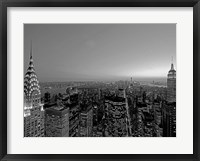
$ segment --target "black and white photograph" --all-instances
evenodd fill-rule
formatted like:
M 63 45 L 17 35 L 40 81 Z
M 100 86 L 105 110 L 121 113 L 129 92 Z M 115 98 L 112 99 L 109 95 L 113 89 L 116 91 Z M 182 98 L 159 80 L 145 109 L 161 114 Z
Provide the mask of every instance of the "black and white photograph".
M 154 23 L 150 24 L 130 23 L 87 23 L 62 24 L 24 24 L 24 105 L 23 109 L 24 131 L 24 137 L 176 137 L 176 33 L 176 23 Z

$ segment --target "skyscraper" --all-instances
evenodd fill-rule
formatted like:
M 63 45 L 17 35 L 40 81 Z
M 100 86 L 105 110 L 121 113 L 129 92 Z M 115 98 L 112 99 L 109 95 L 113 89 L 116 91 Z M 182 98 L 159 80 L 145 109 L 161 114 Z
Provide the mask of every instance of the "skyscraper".
M 44 114 L 43 105 L 41 102 L 41 95 L 39 83 L 37 76 L 35 72 L 33 61 L 32 53 L 32 49 L 31 48 L 30 55 L 30 59 L 29 66 L 25 75 L 24 82 L 24 137 L 39 137 L 44 136 Z
M 163 137 L 176 137 L 176 103 L 174 102 L 172 103 L 164 103 L 162 108 L 162 117 L 163 133 Z
M 110 137 L 117 137 L 128 136 L 128 128 L 127 115 L 126 102 L 125 98 L 116 96 L 107 96 L 109 97 L 105 97 L 105 136 Z
M 82 107 L 82 109 L 80 113 L 80 136 L 83 137 L 88 137 L 92 136 L 93 120 L 93 109 L 92 105 L 85 105 L 85 107 Z
M 79 97 L 78 93 L 73 93 L 64 101 L 63 99 L 65 107 L 65 108 L 69 108 L 69 136 L 72 137 L 78 137 L 79 135 L 79 116 L 80 108 L 79 101 Z
M 69 108 L 64 108 L 64 106 L 53 106 L 55 107 L 51 107 L 45 110 L 45 128 L 46 136 L 49 137 L 68 137 L 69 135 Z
M 167 77 L 168 75 L 167 80 L 167 101 L 170 102 L 176 102 L 176 71 L 175 71 L 173 63 L 171 65 L 171 69 L 169 71 Z
M 168 73 L 167 84 L 167 101 L 165 102 L 163 102 L 162 113 L 162 118 L 163 132 L 163 136 L 166 137 L 175 137 L 176 135 L 176 72 L 174 68 L 173 63 L 171 64 L 171 68 Z

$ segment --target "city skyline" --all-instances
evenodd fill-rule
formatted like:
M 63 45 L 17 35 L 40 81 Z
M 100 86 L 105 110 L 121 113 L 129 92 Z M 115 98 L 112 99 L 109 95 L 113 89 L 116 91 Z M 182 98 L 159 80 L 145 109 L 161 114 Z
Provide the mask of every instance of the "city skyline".
M 40 82 L 53 81 L 103 81 L 128 80 L 131 76 L 135 79 L 149 79 L 166 78 L 173 56 L 173 63 L 176 67 L 176 24 L 24 24 L 24 74 L 27 70 L 31 47 L 31 40 L 32 42 L 33 59 L 35 60 L 35 69 Z
M 25 26 L 25 64 L 29 62 L 28 66 L 25 65 L 24 82 L 24 137 L 176 137 L 176 69 L 173 57 L 175 60 L 175 40 L 176 34 L 175 29 L 175 25 L 171 24 L 86 24 L 49 25 L 29 25 L 34 28 L 28 32 Z M 137 77 L 142 77 L 146 80 L 154 77 L 153 81 L 149 82 L 136 81 Z M 27 44 L 31 36 L 37 44 Z M 165 82 L 158 81 L 155 77 L 163 77 Z M 171 61 L 167 60 L 171 57 Z

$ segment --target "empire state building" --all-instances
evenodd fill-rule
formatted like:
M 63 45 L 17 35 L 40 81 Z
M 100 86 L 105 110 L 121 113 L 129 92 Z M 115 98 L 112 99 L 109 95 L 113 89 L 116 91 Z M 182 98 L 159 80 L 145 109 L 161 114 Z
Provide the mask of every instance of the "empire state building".
M 171 69 L 169 71 L 167 77 L 168 75 L 167 80 L 167 101 L 170 102 L 176 102 L 176 71 L 175 71 L 173 63 L 171 65 Z
M 24 82 L 24 137 L 39 137 L 44 136 L 44 113 L 43 106 L 41 103 L 41 95 L 39 83 L 37 76 L 35 72 L 33 61 L 32 52 L 32 48 L 30 54 L 30 59 L 29 66 L 25 75 Z

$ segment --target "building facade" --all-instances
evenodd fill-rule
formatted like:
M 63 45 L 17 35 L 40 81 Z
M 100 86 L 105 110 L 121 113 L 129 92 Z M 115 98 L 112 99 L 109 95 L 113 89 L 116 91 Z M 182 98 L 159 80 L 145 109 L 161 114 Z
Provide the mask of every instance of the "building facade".
M 167 101 L 162 103 L 162 119 L 163 133 L 163 137 L 176 137 L 176 72 L 174 68 L 173 64 L 172 62 L 170 71 L 168 72 L 167 85 Z
M 53 106 L 55 107 L 51 107 L 45 110 L 45 133 L 46 137 L 68 137 L 69 135 L 69 108 L 67 108 L 67 109 L 62 106 Z
M 82 109 L 80 113 L 80 125 L 79 129 L 80 137 L 90 137 L 92 136 L 93 126 L 93 110 L 92 105 L 91 105 L 87 106 L 88 107 Z
M 162 119 L 163 133 L 163 137 L 176 137 L 176 104 L 175 102 L 171 103 L 165 103 L 167 102 L 163 103 L 162 112 Z
M 67 107 L 69 107 L 70 111 L 69 109 L 70 112 L 69 113 L 69 136 L 72 137 L 78 137 L 79 135 L 79 113 L 80 109 L 79 108 L 79 104 L 73 103 L 75 104 L 68 104 Z
M 110 97 L 105 97 L 105 128 L 104 135 L 107 137 L 119 137 L 128 136 L 128 127 L 127 118 L 128 118 L 127 114 L 126 103 L 125 98 L 116 96 L 108 96 Z
M 39 83 L 37 76 L 35 72 L 32 55 L 32 50 L 30 54 L 30 59 L 29 66 L 25 75 L 24 82 L 24 137 L 43 137 L 44 135 L 44 114 L 43 105 L 41 102 L 41 95 Z
M 79 118 L 80 108 L 79 101 L 79 97 L 78 93 L 73 93 L 73 94 L 69 96 L 68 100 L 64 101 L 64 104 L 65 108 L 69 108 L 69 137 L 78 137 L 79 135 Z

